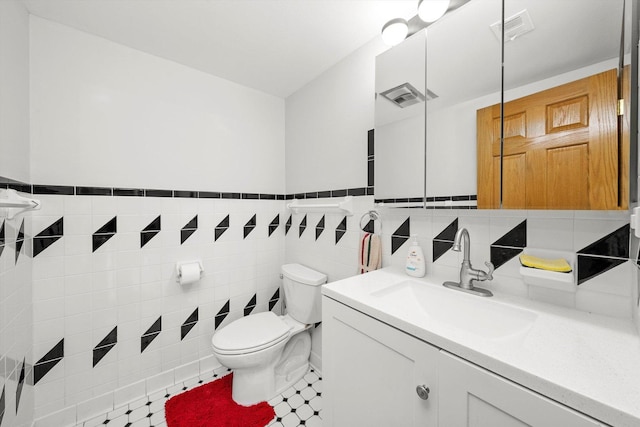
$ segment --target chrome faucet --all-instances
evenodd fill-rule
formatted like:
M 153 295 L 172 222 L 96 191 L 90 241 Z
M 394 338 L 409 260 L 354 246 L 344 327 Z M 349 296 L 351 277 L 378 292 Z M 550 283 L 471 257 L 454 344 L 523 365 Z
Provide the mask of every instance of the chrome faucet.
M 462 228 L 457 231 L 454 239 L 454 243 L 452 250 L 459 252 L 461 251 L 461 246 L 464 246 L 463 259 L 460 272 L 460 280 L 458 283 L 449 281 L 443 283 L 444 286 L 450 288 L 474 294 L 480 296 L 488 297 L 493 295 L 488 289 L 479 288 L 474 286 L 473 281 L 485 281 L 494 279 L 492 274 L 495 268 L 491 262 L 484 262 L 489 269 L 488 273 L 482 270 L 477 270 L 472 267 L 470 260 L 470 239 L 469 234 L 466 228 Z

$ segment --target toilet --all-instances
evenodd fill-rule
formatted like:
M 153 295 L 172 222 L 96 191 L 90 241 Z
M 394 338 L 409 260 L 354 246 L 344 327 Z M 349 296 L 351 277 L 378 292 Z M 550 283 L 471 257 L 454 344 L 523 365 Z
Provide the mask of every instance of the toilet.
M 291 386 L 304 376 L 308 369 L 311 346 L 311 339 L 309 329 L 313 324 L 321 321 L 321 285 L 327 282 L 326 275 L 299 264 L 285 264 L 281 268 L 287 315 L 279 316 L 272 312 L 263 312 L 249 315 L 234 321 L 215 332 L 212 338 L 213 353 L 221 364 L 233 370 L 232 398 L 239 404 L 248 405 L 269 400 Z

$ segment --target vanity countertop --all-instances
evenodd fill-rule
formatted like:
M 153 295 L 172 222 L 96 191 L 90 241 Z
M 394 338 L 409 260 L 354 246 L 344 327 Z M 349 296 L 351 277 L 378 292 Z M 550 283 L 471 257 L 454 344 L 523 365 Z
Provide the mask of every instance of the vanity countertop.
M 484 298 L 445 288 L 439 278 L 427 277 L 420 279 L 407 277 L 400 269 L 391 267 L 323 285 L 323 294 L 453 354 L 612 426 L 640 426 L 640 339 L 632 319 L 618 319 L 579 311 L 494 292 L 494 297 Z

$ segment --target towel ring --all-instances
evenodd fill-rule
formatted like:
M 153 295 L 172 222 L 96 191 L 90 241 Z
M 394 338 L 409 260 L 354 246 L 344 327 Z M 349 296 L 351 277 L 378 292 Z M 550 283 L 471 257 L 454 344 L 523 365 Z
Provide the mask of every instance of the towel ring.
M 369 221 L 372 220 L 374 221 L 374 233 L 375 231 L 375 221 L 380 221 L 379 225 L 380 227 L 380 234 L 382 234 L 382 224 L 380 215 L 377 211 L 373 210 L 371 210 L 362 215 L 360 219 L 360 227 L 362 231 L 365 231 L 364 228 L 366 226 L 366 222 L 363 226 L 363 220 L 368 219 Z

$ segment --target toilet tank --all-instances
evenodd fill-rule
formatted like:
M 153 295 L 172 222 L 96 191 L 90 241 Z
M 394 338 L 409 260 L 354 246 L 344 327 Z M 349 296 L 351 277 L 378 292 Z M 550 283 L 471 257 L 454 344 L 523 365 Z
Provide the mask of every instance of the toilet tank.
M 287 264 L 282 266 L 281 271 L 283 279 L 284 296 L 288 314 L 293 318 L 301 323 L 308 324 L 316 323 L 321 321 L 321 285 L 327 282 L 327 276 L 324 274 L 299 264 Z

